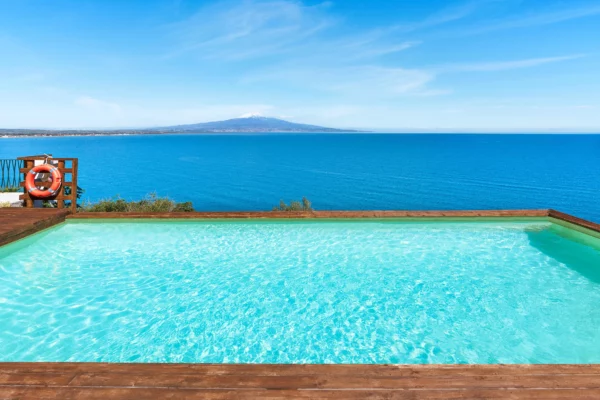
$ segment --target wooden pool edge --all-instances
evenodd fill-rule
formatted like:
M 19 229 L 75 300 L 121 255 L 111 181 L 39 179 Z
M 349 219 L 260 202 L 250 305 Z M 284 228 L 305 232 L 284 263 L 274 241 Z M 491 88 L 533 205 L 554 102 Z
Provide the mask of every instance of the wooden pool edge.
M 600 224 L 596 223 L 568 214 L 556 210 L 550 209 L 548 211 L 548 217 L 564 222 L 574 225 L 578 227 L 586 229 L 596 233 L 596 234 L 600 234 Z
M 394 210 L 340 211 L 282 212 L 269 211 L 265 212 L 184 212 L 162 213 L 126 213 L 86 212 L 72 213 L 67 210 L 44 209 L 6 208 L 0 208 L 0 247 L 16 241 L 68 220 L 129 219 L 177 219 L 182 220 L 205 219 L 383 219 L 387 218 L 404 219 L 410 219 L 459 218 L 463 219 L 476 218 L 548 218 L 564 222 L 595 233 L 600 235 L 600 225 L 553 209 L 511 210 L 437 210 L 418 211 Z
M 69 218 L 76 219 L 113 219 L 117 218 L 138 219 L 351 219 L 394 218 L 442 218 L 513 217 L 548 217 L 550 210 L 545 209 L 537 210 L 432 210 L 420 211 L 398 210 L 330 211 L 309 211 L 287 212 L 273 211 L 219 212 L 184 212 L 162 213 L 131 213 L 125 212 L 121 213 L 107 212 L 82 212 L 70 215 Z
M 277 212 L 256 212 L 252 211 L 242 212 L 184 212 L 162 213 L 143 213 L 83 212 L 69 215 L 67 219 L 93 220 L 102 219 L 178 219 L 182 220 L 205 219 L 383 219 L 387 218 L 402 219 L 436 219 L 505 218 L 546 218 L 563 222 L 594 232 L 600 235 L 600 224 L 552 209 L 521 209 L 519 210 L 385 210 L 347 211 Z
M 600 365 L 583 364 L 579 365 L 427 365 L 275 364 L 138 364 L 106 363 L 0 363 L 0 397 L 4 398 L 149 399 L 161 398 L 214 399 L 237 398 L 252 399 L 301 398 L 339 399 L 495 399 L 501 398 L 520 399 L 600 399 Z

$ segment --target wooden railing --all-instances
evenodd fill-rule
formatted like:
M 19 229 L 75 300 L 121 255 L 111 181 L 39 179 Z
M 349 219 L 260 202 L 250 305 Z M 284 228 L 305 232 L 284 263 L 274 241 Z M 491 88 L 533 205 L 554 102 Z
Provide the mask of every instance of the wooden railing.
M 77 206 L 77 190 L 78 162 L 78 158 L 67 158 L 53 157 L 46 155 L 19 157 L 18 160 L 24 161 L 24 166 L 20 171 L 24 177 L 37 164 L 43 163 L 46 161 L 57 166 L 62 176 L 62 185 L 57 194 L 51 197 L 40 199 L 32 197 L 26 190 L 19 198 L 25 202 L 25 207 L 30 208 L 34 207 L 34 200 L 56 200 L 56 208 L 65 208 L 65 201 L 70 201 L 69 206 L 72 212 L 76 212 Z M 44 182 L 35 182 L 40 187 L 44 187 Z M 24 179 L 19 186 L 25 187 Z M 65 194 L 65 188 L 69 188 L 68 194 Z M 48 183 L 47 188 L 51 184 Z

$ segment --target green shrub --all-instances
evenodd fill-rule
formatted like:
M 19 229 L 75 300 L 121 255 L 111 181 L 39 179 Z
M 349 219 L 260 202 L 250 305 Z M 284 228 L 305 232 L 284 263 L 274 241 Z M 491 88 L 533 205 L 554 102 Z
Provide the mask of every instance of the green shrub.
M 101 200 L 96 203 L 91 203 L 85 204 L 82 208 L 83 211 L 90 212 L 128 212 L 128 203 L 124 199 L 116 198 L 114 199 L 109 199 Z
M 15 186 L 17 187 L 0 187 L 0 193 L 6 193 L 23 192 L 22 187 Z
M 184 202 L 182 203 L 176 203 L 174 208 L 173 211 L 174 212 L 192 212 L 196 211 L 194 210 L 192 202 Z
M 56 208 L 56 202 L 51 200 L 43 200 L 42 204 L 42 208 Z
M 278 206 L 273 207 L 273 211 L 313 211 L 312 205 L 310 201 L 304 196 L 301 201 L 292 201 L 289 206 L 281 199 Z
M 77 201 L 81 199 L 82 195 L 85 191 L 84 189 L 78 186 L 77 185 L 76 197 Z M 72 190 L 71 186 L 64 186 L 63 192 L 65 196 L 67 196 L 71 195 L 72 191 Z M 65 201 L 65 207 L 70 207 L 71 205 L 71 201 Z M 81 204 L 77 203 L 77 208 L 81 208 Z
M 167 197 L 158 197 L 155 193 L 151 193 L 143 199 L 139 201 L 127 201 L 119 197 L 102 200 L 96 203 L 90 203 L 86 204 L 82 207 L 82 211 L 89 212 L 135 212 L 139 213 L 150 212 L 162 213 L 171 212 L 193 212 L 194 208 L 191 202 L 177 203 Z

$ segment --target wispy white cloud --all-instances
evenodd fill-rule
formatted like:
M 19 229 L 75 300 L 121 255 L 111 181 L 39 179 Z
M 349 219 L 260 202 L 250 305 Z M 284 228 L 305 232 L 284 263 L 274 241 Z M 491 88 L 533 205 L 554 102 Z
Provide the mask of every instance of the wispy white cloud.
M 410 96 L 422 97 L 448 95 L 454 91 L 451 89 L 434 87 L 435 81 L 440 75 L 452 73 L 469 72 L 495 72 L 533 67 L 576 59 L 586 56 L 580 54 L 563 56 L 503 61 L 455 64 L 451 64 L 428 68 L 414 68 L 386 67 L 374 65 L 346 66 L 333 68 L 304 66 L 297 68 L 289 66 L 247 75 L 240 81 L 245 84 L 252 84 L 265 82 L 296 86 L 302 90 L 310 89 L 322 93 L 335 93 L 339 95 L 343 95 L 346 100 L 353 99 L 386 99 Z
M 337 28 L 343 27 L 343 20 L 331 13 L 332 5 L 329 1 L 307 7 L 301 0 L 225 0 L 201 8 L 192 17 L 171 26 L 171 36 L 176 42 L 174 49 L 167 54 L 167 58 L 190 55 L 206 59 L 224 61 L 246 61 L 250 59 L 267 58 L 271 60 L 279 56 L 297 59 L 329 60 L 338 62 L 377 58 L 407 50 L 420 44 L 420 40 L 409 40 L 399 37 L 403 30 L 394 26 L 357 30 L 350 34 L 340 34 Z M 434 25 L 442 20 L 436 20 L 424 23 Z
M 122 109 L 120 105 L 116 103 L 110 102 L 105 101 L 88 96 L 80 96 L 75 101 L 75 105 L 79 106 L 86 109 L 94 111 L 118 113 L 122 111 Z
M 309 90 L 325 95 L 329 94 L 342 95 L 347 99 L 385 98 L 412 95 L 428 96 L 445 94 L 445 92 L 431 90 L 426 86 L 435 78 L 434 74 L 416 69 L 409 69 L 377 66 L 373 65 L 359 65 L 361 66 L 329 67 L 318 67 L 304 66 L 298 69 L 291 66 L 265 71 L 261 73 L 248 75 L 242 79 L 242 84 L 253 84 L 266 82 L 282 84 L 295 87 L 299 90 Z
M 399 24 L 389 29 L 406 32 L 415 31 L 436 27 L 461 20 L 471 16 L 482 9 L 495 3 L 502 3 L 508 0 L 473 0 L 456 5 L 453 5 L 443 8 L 422 20 L 418 22 Z
M 457 72 L 474 72 L 478 71 L 485 72 L 499 71 L 534 67 L 546 64 L 572 60 L 584 57 L 586 55 L 580 54 L 572 55 L 553 57 L 539 58 L 535 58 L 519 60 L 474 63 L 464 64 L 458 64 L 448 65 L 437 68 L 438 73 Z
M 347 68 L 341 71 L 337 70 L 326 71 L 323 77 L 323 82 L 319 82 L 319 85 L 327 89 L 347 94 L 353 94 L 359 96 L 368 96 L 373 94 L 382 95 L 402 95 L 421 92 L 429 82 L 433 80 L 434 76 L 424 71 L 418 70 L 399 68 L 390 68 L 375 66 L 363 66 L 359 67 Z
M 262 59 L 269 61 L 269 66 L 251 66 L 238 81 L 248 86 L 257 83 L 278 83 L 280 87 L 300 87 L 324 94 L 339 94 L 359 98 L 367 98 L 414 95 L 423 96 L 435 96 L 447 94 L 448 90 L 426 87 L 435 78 L 434 74 L 414 68 L 405 68 L 386 61 L 386 57 L 408 50 L 422 43 L 417 40 L 407 40 L 398 27 L 381 27 L 374 29 L 353 30 L 351 34 L 345 29 L 339 30 L 343 21 L 331 15 L 331 4 L 326 2 L 310 7 L 297 0 L 249 0 L 235 1 L 230 0 L 203 7 L 190 18 L 174 26 L 174 33 L 180 44 L 170 56 L 189 55 L 222 62 L 236 62 Z M 449 9 L 411 27 L 416 30 L 419 26 L 431 26 L 462 18 L 475 10 L 481 0 L 459 9 Z M 485 3 L 500 0 L 484 0 Z
M 209 58 L 234 59 L 243 59 L 261 55 L 288 51 L 289 46 L 294 46 L 333 24 L 333 19 L 324 12 L 331 4 L 326 2 L 315 6 L 305 6 L 302 2 L 291 0 L 271 0 L 267 1 L 255 0 L 235 1 L 231 0 L 217 3 L 203 7 L 191 17 L 173 26 L 174 34 L 182 44 L 170 55 L 174 56 L 192 52 L 197 52 Z
M 420 41 L 406 41 L 395 44 L 386 44 L 370 46 L 364 48 L 361 46 L 352 45 L 352 44 L 342 47 L 349 59 L 374 58 L 381 56 L 397 53 L 407 50 L 420 44 Z M 354 51 L 351 49 L 358 46 L 358 50 Z
M 465 34 L 474 34 L 483 33 L 501 30 L 523 28 L 547 25 L 578 19 L 600 15 L 600 4 L 596 1 L 590 1 L 587 7 L 556 9 L 549 11 L 540 11 L 516 17 L 499 20 L 487 21 L 484 25 L 467 30 Z
M 335 93 L 348 97 L 385 99 L 401 96 L 438 96 L 450 93 L 452 89 L 432 87 L 438 75 L 452 72 L 485 71 L 489 72 L 532 67 L 578 58 L 578 55 L 505 61 L 442 65 L 438 67 L 403 67 L 396 56 L 391 64 L 384 57 L 408 50 L 422 43 L 417 40 L 407 40 L 406 33 L 440 26 L 467 18 L 489 6 L 509 0 L 473 0 L 442 9 L 420 21 L 339 35 L 336 24 L 344 22 L 331 15 L 331 3 L 308 6 L 298 0 L 229 0 L 204 7 L 191 17 L 175 26 L 176 35 L 180 41 L 180 46 L 173 55 L 195 54 L 201 57 L 223 61 L 237 61 L 262 58 L 269 60 L 269 66 L 250 69 L 238 81 L 248 86 L 257 83 L 276 83 L 281 87 L 308 89 L 320 94 Z

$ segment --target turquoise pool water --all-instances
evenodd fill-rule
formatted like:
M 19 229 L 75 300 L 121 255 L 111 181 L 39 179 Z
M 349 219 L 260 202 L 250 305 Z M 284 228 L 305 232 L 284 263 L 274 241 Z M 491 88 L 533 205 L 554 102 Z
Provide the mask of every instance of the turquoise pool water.
M 598 239 L 583 241 L 547 221 L 451 222 L 366 221 L 219 221 L 169 222 L 70 222 L 0 249 L 0 361 L 58 361 L 275 363 L 600 363 L 600 247 L 593 246 Z

